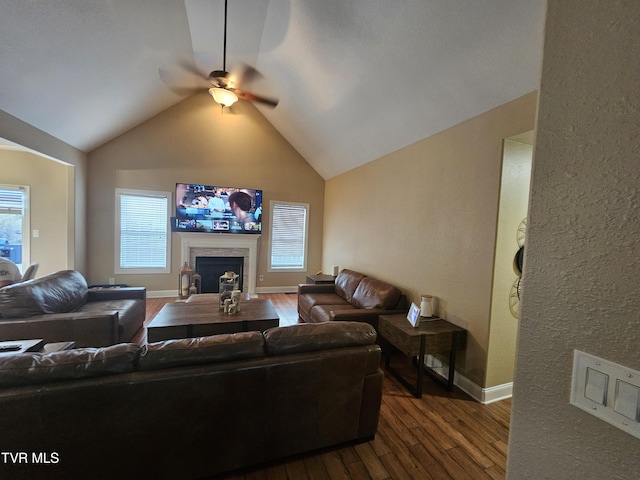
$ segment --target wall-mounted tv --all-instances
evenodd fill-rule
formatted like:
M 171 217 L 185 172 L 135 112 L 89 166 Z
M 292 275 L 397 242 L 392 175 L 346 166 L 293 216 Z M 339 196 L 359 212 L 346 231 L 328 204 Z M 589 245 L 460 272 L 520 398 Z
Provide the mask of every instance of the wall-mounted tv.
M 262 190 L 243 188 L 212 186 L 197 184 L 177 183 L 176 188 L 176 215 L 172 219 L 172 230 L 179 232 L 199 232 L 245 234 L 261 234 L 262 206 Z

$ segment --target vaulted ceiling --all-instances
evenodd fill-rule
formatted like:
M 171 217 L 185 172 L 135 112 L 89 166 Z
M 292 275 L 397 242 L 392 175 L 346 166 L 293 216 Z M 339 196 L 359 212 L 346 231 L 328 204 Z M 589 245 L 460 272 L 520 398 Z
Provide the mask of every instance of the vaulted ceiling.
M 275 109 L 257 105 L 262 114 L 324 178 L 330 178 L 445 129 L 538 88 L 541 58 L 545 0 L 229 0 L 227 52 L 227 68 L 233 72 L 246 63 L 262 73 L 247 87 L 256 93 L 280 98 Z M 196 88 L 207 89 L 207 82 L 193 72 L 205 74 L 222 67 L 224 0 L 5 0 L 0 3 L 0 110 L 87 152 L 187 97 Z

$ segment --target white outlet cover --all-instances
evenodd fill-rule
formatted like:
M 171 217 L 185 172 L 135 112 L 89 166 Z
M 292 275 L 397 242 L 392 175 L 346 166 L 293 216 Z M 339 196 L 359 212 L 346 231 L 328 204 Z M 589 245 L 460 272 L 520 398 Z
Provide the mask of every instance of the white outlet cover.
M 633 436 L 640 439 L 640 375 L 640 371 L 635 370 L 575 349 L 571 393 L 571 404 L 582 410 L 603 420 Z

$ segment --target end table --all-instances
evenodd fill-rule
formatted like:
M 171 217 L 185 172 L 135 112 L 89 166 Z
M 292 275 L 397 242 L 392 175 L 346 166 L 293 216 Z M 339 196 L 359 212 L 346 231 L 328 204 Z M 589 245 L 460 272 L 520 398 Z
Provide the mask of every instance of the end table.
M 331 284 L 335 283 L 336 277 L 332 275 L 320 274 L 314 275 L 309 275 L 305 278 L 308 284 Z
M 382 338 L 406 355 L 413 357 L 418 356 L 417 375 L 417 386 L 413 386 L 390 365 L 390 351 L 385 351 L 385 368 L 395 377 L 417 398 L 421 398 L 423 389 L 423 375 L 425 371 L 433 379 L 449 391 L 453 390 L 456 357 L 456 353 L 466 332 L 466 330 L 442 319 L 434 319 L 427 321 L 422 321 L 418 327 L 413 327 L 409 322 L 404 314 L 396 314 L 379 316 L 379 333 Z M 449 357 L 449 374 L 446 382 L 440 376 L 424 365 L 427 337 L 439 335 L 451 333 L 451 343 Z

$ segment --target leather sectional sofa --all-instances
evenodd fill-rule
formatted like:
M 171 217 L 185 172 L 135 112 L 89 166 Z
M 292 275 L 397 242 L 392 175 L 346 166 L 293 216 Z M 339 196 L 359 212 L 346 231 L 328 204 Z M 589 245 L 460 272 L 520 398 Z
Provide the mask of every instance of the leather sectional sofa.
M 146 315 L 146 289 L 142 287 L 95 289 L 89 289 L 86 280 L 78 271 L 65 270 L 34 279 L 0 288 L 0 341 L 34 339 L 43 339 L 46 343 L 68 341 L 74 341 L 77 347 L 99 347 L 130 341 L 142 326 Z
M 372 439 L 376 433 L 382 396 L 383 373 L 380 369 L 380 348 L 375 344 L 376 332 L 370 325 L 356 321 L 277 327 L 269 330 L 158 342 L 144 346 L 128 343 L 97 349 L 77 349 L 46 354 L 0 355 L 0 452 L 25 452 L 27 462 L 0 462 L 1 479 L 29 478 L 156 479 L 190 479 L 207 477 L 322 448 Z
M 385 282 L 352 270 L 344 269 L 337 276 L 334 284 L 302 284 L 298 286 L 298 313 L 300 322 L 309 323 L 315 323 L 333 321 L 360 321 L 370 323 L 377 331 L 379 314 L 407 313 L 409 307 L 407 298 L 398 288 Z

